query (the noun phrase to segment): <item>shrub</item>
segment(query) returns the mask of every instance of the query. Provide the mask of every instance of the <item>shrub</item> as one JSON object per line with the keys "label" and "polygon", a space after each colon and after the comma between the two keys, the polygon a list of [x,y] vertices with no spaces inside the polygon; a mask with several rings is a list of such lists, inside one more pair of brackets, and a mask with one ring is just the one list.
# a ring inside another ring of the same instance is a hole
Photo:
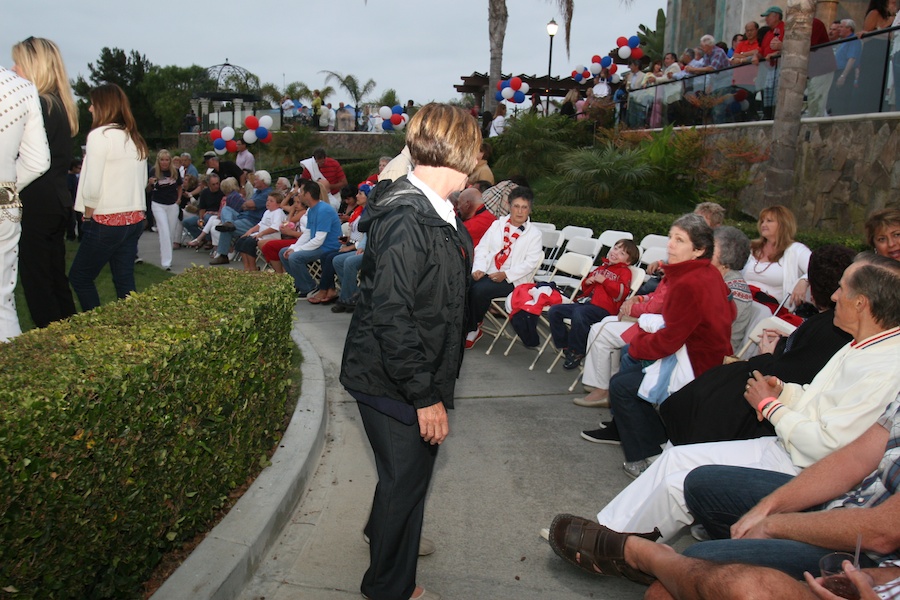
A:
{"label": "shrub", "polygon": [[0,349],[0,532],[0,588],[24,598],[138,598],[141,585],[162,554],[198,532],[222,504],[229,491],[245,481],[251,465],[265,459],[284,414],[291,350],[290,330],[295,299],[290,278],[197,268],[121,301],[20,336]]}

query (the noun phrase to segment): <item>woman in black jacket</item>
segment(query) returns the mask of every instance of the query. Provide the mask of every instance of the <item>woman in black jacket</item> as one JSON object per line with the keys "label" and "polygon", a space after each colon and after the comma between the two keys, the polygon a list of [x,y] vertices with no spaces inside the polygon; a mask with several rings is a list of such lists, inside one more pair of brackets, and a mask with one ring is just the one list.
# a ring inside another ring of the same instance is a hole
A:
{"label": "woman in black jacket", "polygon": [[359,300],[347,335],[340,380],[357,402],[374,455],[379,478],[365,534],[370,540],[370,565],[361,584],[362,595],[373,600],[420,597],[424,592],[415,579],[425,500],[438,448],[449,432],[446,408],[452,408],[455,383],[462,359],[465,301],[473,253],[472,241],[447,199],[451,193],[465,188],[468,173],[473,170],[482,138],[475,120],[465,111],[448,105],[432,103],[420,109],[409,123],[406,139],[415,168],[409,176],[379,184],[373,192],[359,230],[367,232],[368,242],[360,272]]}
{"label": "woman in black jacket", "polygon": [[51,155],[51,168],[20,193],[23,206],[21,235],[19,243],[19,271],[26,301],[34,323],[39,328],[75,314],[76,309],[66,273],[66,257],[65,238],[72,216],[73,199],[69,191],[67,177],[72,158],[72,138],[78,131],[78,115],[59,48],[51,41],[43,38],[30,37],[12,47],[14,69],[20,76],[33,82],[39,93],[43,117]]}

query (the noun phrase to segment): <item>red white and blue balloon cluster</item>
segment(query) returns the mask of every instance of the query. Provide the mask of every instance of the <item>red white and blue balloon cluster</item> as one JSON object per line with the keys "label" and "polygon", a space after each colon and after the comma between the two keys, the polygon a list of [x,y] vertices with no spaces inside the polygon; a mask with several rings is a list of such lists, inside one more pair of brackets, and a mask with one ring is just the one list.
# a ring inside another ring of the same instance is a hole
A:
{"label": "red white and blue balloon cluster", "polygon": [[[245,119],[246,130],[242,134],[243,141],[249,145],[259,141],[267,145],[272,139],[272,133],[270,129],[273,123],[272,116],[266,115],[259,118],[250,114]],[[210,130],[209,137],[213,144],[214,151],[219,155],[237,151],[236,133],[233,127],[228,126],[221,129]]]}
{"label": "red white and blue balloon cluster", "polygon": [[387,131],[394,130],[402,130],[408,122],[409,118],[408,114],[404,113],[402,105],[396,105],[392,107],[382,106],[379,110],[378,114],[382,119],[381,125],[383,130]]}
{"label": "red white and blue balloon cluster", "polygon": [[497,86],[497,91],[495,97],[498,102],[505,100],[518,104],[523,103],[530,88],[530,86],[519,77],[515,76],[507,80],[498,81]]}
{"label": "red white and blue balloon cluster", "polygon": [[624,60],[628,60],[629,58],[639,60],[644,56],[642,49],[640,47],[640,39],[636,34],[629,37],[621,36],[617,39],[617,44],[618,48],[617,53],[619,57]]}

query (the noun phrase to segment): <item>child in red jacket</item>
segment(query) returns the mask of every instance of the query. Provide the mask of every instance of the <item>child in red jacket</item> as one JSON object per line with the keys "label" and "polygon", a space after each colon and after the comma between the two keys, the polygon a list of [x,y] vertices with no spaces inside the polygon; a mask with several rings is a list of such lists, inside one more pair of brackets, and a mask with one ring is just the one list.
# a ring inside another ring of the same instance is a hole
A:
{"label": "child in red jacket", "polygon": [[[583,282],[581,290],[574,303],[556,305],[549,310],[548,317],[553,343],[556,348],[564,351],[565,360],[564,369],[573,369],[579,366],[586,352],[587,338],[590,326],[608,316],[618,314],[621,305],[629,295],[632,277],[629,267],[639,260],[639,250],[632,240],[622,239],[615,244],[599,267],[592,271]],[[571,320],[571,325],[568,329],[563,320],[567,318]]]}

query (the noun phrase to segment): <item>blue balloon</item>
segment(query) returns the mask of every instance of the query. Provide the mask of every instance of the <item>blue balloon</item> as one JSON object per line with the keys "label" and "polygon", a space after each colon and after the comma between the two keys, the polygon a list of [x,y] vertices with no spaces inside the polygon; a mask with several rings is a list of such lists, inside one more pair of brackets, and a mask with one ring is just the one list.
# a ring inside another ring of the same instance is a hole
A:
{"label": "blue balloon", "polygon": [[497,91],[495,95],[495,97],[498,102],[502,102],[504,99],[501,92],[499,91]]}
{"label": "blue balloon", "polygon": [[601,65],[603,68],[607,68],[611,65],[613,61],[611,57],[607,56],[606,56],[601,59]]}
{"label": "blue balloon", "polygon": [[577,73],[574,77],[575,81],[579,83],[583,80],[583,77],[581,73]]}
{"label": "blue balloon", "polygon": [[394,129],[392,122],[389,120],[384,120],[382,123],[382,129],[386,131],[389,131]]}
{"label": "blue balloon", "polygon": [[523,103],[525,100],[525,94],[520,90],[516,90],[513,96],[513,102],[516,103]]}
{"label": "blue balloon", "polygon": [[392,114],[396,114],[401,115],[403,114],[403,107],[400,105],[395,105],[392,109]]}
{"label": "blue balloon", "polygon": [[219,138],[213,141],[213,147],[217,150],[224,150],[226,147],[226,142],[223,138]]}
{"label": "blue balloon", "polygon": [[510,81],[508,80],[504,80],[502,81],[501,82],[501,89],[508,88],[510,85]]}
{"label": "blue balloon", "polygon": [[256,134],[258,139],[261,140],[268,136],[269,132],[267,128],[259,126],[255,131]]}
{"label": "blue balloon", "polygon": [[628,46],[633,49],[639,46],[640,44],[640,40],[638,36],[634,35],[635,36],[631,36],[628,40]]}

